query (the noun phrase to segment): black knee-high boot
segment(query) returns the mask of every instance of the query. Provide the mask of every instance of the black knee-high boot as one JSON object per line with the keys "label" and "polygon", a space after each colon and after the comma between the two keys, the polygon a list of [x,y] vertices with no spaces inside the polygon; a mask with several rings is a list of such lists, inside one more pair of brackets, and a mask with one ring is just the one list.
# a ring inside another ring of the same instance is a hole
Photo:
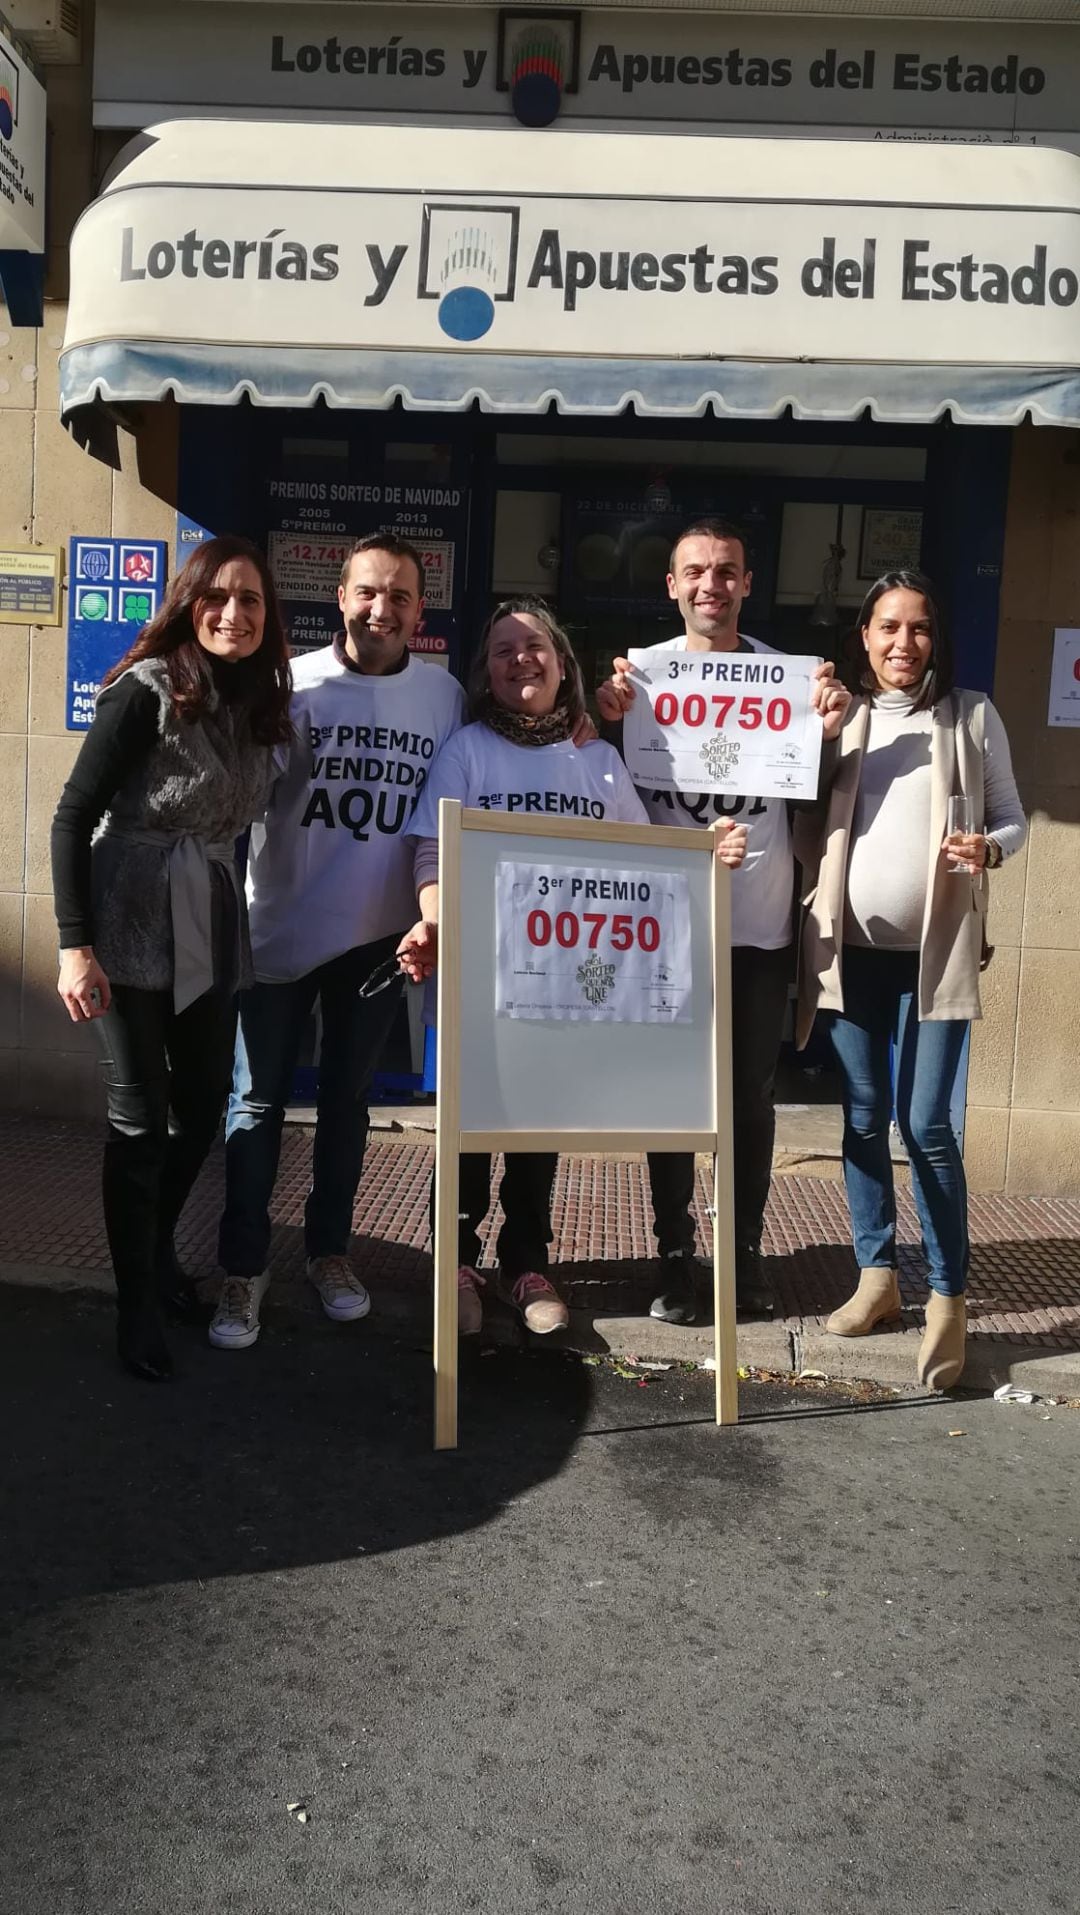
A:
{"label": "black knee-high boot", "polygon": [[172,1375],[172,1362],[162,1322],[158,1272],[155,1265],[157,1201],[164,1141],[142,1129],[126,1133],[118,1124],[113,1106],[103,1165],[103,1208],[117,1287],[118,1319],[118,1352],[127,1369],[144,1380],[159,1381]]}

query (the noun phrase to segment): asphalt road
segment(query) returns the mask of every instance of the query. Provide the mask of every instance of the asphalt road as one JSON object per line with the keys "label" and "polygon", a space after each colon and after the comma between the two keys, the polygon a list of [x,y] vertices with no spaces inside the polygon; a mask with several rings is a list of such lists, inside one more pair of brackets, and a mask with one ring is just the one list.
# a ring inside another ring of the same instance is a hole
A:
{"label": "asphalt road", "polygon": [[0,1395],[4,1472],[0,1678],[0,1912],[10,1915],[533,1915],[839,1915],[874,1908],[977,1915],[1074,1914],[1080,1904],[1080,1631],[1077,1620],[1080,1412],[970,1400],[850,1403],[812,1391],[748,1386],[739,1429],[714,1428],[709,1379],[676,1370],[639,1384],[568,1357],[507,1351],[476,1360],[463,1390],[462,1450],[438,1457],[429,1450],[429,1363],[422,1353],[351,1326],[271,1327],[253,1353],[212,1353],[193,1331],[176,1338],[185,1374],[164,1389],[136,1384],[113,1367],[111,1313],[101,1302],[0,1289]]}

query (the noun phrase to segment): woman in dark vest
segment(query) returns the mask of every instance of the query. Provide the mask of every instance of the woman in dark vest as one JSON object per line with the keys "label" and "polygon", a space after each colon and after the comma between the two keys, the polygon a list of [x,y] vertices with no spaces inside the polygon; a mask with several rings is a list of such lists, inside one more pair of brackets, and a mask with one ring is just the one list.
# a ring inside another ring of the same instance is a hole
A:
{"label": "woman in dark vest", "polygon": [[109,1123],[103,1170],[103,1202],[118,1295],[118,1348],[124,1364],[139,1377],[157,1380],[172,1374],[160,1309],[166,1291],[190,1309],[195,1293],[175,1261],[173,1231],[217,1130],[231,1076],[237,989],[251,980],[246,913],[234,843],[265,806],[276,748],[290,738],[288,652],[275,591],[264,557],[244,539],[224,536],[202,543],[171,583],[159,612],[104,681],[95,716],[57,809],[52,832],[53,885],[60,944],[59,992],[74,1023],[95,1021],[104,1054]]}

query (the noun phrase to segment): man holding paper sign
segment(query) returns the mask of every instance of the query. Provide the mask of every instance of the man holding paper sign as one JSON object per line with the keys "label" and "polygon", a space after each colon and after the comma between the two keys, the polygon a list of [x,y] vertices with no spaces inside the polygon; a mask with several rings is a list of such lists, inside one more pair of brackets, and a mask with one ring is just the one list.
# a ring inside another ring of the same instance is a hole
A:
{"label": "man holding paper sign", "polygon": [[[829,663],[792,658],[738,632],[739,613],[753,583],[744,533],[729,520],[711,519],[687,527],[673,547],[666,587],[684,619],[683,634],[614,662],[614,676],[598,689],[598,708],[607,726],[619,728],[624,759],[652,822],[709,827],[719,818],[747,830],[747,854],[732,883],[732,984],[736,1285],[738,1306],[749,1315],[771,1311],[772,1295],[761,1269],[760,1242],[771,1173],[774,1134],[773,1087],[791,971],[793,864],[787,799],[816,798],[821,741],[835,738],[851,699]],[[693,1218],[694,1163],[691,1156],[654,1152],[649,1159],[656,1236],[663,1270],[650,1314],[666,1321],[692,1324],[699,1313]]]}

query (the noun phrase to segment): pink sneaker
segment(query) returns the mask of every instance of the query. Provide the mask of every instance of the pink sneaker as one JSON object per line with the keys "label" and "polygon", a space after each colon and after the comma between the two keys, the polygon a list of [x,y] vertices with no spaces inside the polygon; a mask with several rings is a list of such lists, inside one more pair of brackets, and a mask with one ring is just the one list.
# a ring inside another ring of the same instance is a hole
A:
{"label": "pink sneaker", "polygon": [[566,1305],[547,1278],[536,1272],[525,1272],[512,1284],[511,1293],[513,1301],[522,1312],[526,1327],[535,1334],[546,1334],[568,1327],[569,1313]]}
{"label": "pink sneaker", "polygon": [[486,1281],[473,1266],[463,1265],[458,1268],[458,1337],[476,1336],[480,1334],[482,1327],[482,1301],[478,1289],[484,1287]]}

